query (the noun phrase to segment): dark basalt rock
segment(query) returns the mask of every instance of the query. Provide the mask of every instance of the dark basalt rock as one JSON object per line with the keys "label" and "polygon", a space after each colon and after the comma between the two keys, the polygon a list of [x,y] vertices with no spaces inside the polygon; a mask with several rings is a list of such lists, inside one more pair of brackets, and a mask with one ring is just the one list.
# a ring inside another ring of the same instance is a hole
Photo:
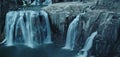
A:
{"label": "dark basalt rock", "polygon": [[[90,55],[87,57],[91,56],[100,57],[110,57],[119,56],[119,51],[115,50],[118,49],[119,45],[115,45],[120,41],[117,40],[120,40],[119,37],[119,31],[118,33],[120,26],[120,14],[113,11],[103,10],[99,10],[101,9],[96,10],[88,8],[84,8],[84,7],[81,9],[86,10],[86,13],[81,16],[80,18],[79,25],[77,31],[78,29],[78,33],[77,33],[78,35],[76,39],[75,47],[74,49],[78,51],[83,48],[86,40],[94,31],[98,31],[98,35],[95,38],[93,42],[93,45],[91,49],[88,54]],[[50,19],[51,21],[52,19],[51,24],[55,26],[54,30],[58,31],[55,33],[53,33],[53,37],[55,34],[58,35],[60,35],[60,34],[56,34],[57,33],[62,31],[60,27],[63,25],[58,25],[60,26],[56,25],[59,24],[59,19],[60,21],[64,19],[61,18],[65,17],[65,16],[53,18],[55,16],[57,15],[58,16],[57,14],[62,15],[60,14],[61,12],[57,12],[57,10],[59,11],[62,7],[59,9],[59,7],[58,7],[59,5],[57,7],[57,3],[55,6],[55,4],[53,5],[52,5],[48,7],[44,8],[48,13],[50,17]],[[68,29],[68,26],[67,27],[63,27],[65,28],[63,33],[61,33],[61,34],[66,34],[65,31],[66,33],[66,29]],[[53,7],[56,6],[56,8],[54,9],[53,10],[56,10],[54,12],[52,11],[52,6]],[[71,23],[69,22],[66,24],[69,25]],[[69,13],[69,8],[68,10],[64,10],[64,11],[68,11]],[[68,22],[67,18],[64,18],[66,22],[66,19]],[[63,38],[65,38],[65,36],[66,35],[61,35],[63,36],[64,36]],[[68,18],[70,16],[72,16],[68,14]],[[64,41],[63,39],[62,41],[60,41],[60,43]],[[52,16],[52,12],[53,13],[55,14],[53,14],[54,16]],[[83,12],[79,12],[80,14]],[[75,13],[74,11],[73,15]],[[59,42],[59,41],[55,41],[58,42]],[[76,9],[75,7],[74,9]],[[66,23],[65,21],[64,23]],[[58,38],[57,40],[59,40]],[[55,23],[56,22],[58,23]],[[55,29],[56,28],[58,29]]]}
{"label": "dark basalt rock", "polygon": [[[78,51],[82,49],[84,46],[86,40],[94,31],[98,31],[98,33],[93,42],[93,46],[92,47],[88,52],[88,57],[92,56],[99,57],[120,57],[120,24],[120,18],[119,9],[120,0],[98,0],[94,6],[95,7],[94,9],[89,8],[93,6],[93,5],[85,3],[74,2],[70,3],[71,2],[65,3],[61,3],[55,4],[42,8],[42,10],[44,10],[49,14],[50,24],[52,32],[52,37],[55,44],[63,46],[65,43],[68,27],[72,20],[79,14],[84,14],[82,15],[81,15],[79,23],[77,30],[78,30],[75,46],[75,48],[74,49]],[[8,11],[12,10],[16,10],[17,5],[22,5],[22,2],[19,0],[17,2],[17,4],[15,0],[0,0],[0,39],[3,38],[2,34],[3,34],[5,22],[5,16]],[[63,0],[53,0],[53,3],[59,2],[63,2]],[[79,0],[82,1],[89,1],[87,0]],[[85,12],[85,14],[82,13]],[[102,10],[105,9],[107,10]],[[92,0],[88,0],[90,1]],[[18,3],[19,2],[21,3]]]}
{"label": "dark basalt rock", "polygon": [[[114,13],[108,13],[107,18],[104,19],[105,20],[106,19],[106,21],[100,23],[98,28],[97,31],[98,29],[98,34],[94,40],[93,46],[90,52],[91,54],[91,51],[93,55],[94,53],[95,57],[109,57],[113,56],[114,57],[113,54],[114,56],[113,51],[113,49],[116,43],[119,42],[120,38],[119,40],[119,33],[118,33],[120,26],[120,19],[118,18],[114,18],[114,16],[118,16]],[[112,17],[109,16],[112,15]],[[103,20],[101,19],[100,19],[101,21]]]}
{"label": "dark basalt rock", "polygon": [[[75,47],[74,49],[78,51],[82,49],[84,46],[86,40],[94,31],[98,31],[98,35],[95,38],[93,42],[93,44],[92,48],[88,51],[88,55],[90,55],[88,57],[92,56],[99,57],[112,57],[119,56],[119,45],[116,43],[119,43],[120,38],[119,36],[120,32],[119,34],[120,28],[119,30],[120,26],[120,14],[117,13],[113,11],[103,10],[92,10],[89,8],[84,8],[84,10],[86,10],[85,14],[81,15],[78,28],[77,31],[78,29],[78,33],[77,33],[78,35],[76,39]],[[52,26],[54,25],[55,28],[54,29],[56,33],[55,33],[53,32],[53,37],[56,34],[56,35],[60,35],[61,34],[57,34],[57,33],[62,31],[62,30],[56,25],[60,23],[59,22],[58,20],[62,20],[63,19],[61,18],[65,16],[55,18],[53,18],[51,14],[54,13],[55,17],[57,13],[58,14],[61,12],[55,13],[53,12],[55,12],[60,9],[56,9],[56,11],[52,12],[51,9],[53,6],[50,7],[49,7],[45,9],[48,13],[49,14]],[[65,30],[69,28],[67,27],[69,26],[65,27],[64,26]],[[68,22],[67,18],[64,18],[66,22],[66,19]],[[71,23],[69,22],[66,24],[68,25]],[[68,14],[68,18],[70,16],[72,16]],[[57,39],[55,40],[59,40],[58,38],[59,38],[58,36]],[[80,12],[78,13],[82,14],[82,12]],[[58,25],[61,27],[63,25]],[[63,39],[60,43],[64,41]],[[58,6],[54,5],[55,6],[57,7]],[[57,41],[55,42],[59,42],[59,41]],[[56,23],[53,22],[58,22]],[[75,7],[74,9],[76,9]],[[65,21],[64,23],[66,23]],[[67,33],[65,33],[63,33],[65,34]],[[49,10],[46,10],[47,9]],[[69,13],[69,10],[68,11]],[[58,29],[55,29],[56,28]],[[67,31],[64,31],[65,32]]]}
{"label": "dark basalt rock", "polygon": [[[76,16],[77,15],[81,12],[83,12],[87,7],[91,5],[90,3],[84,4],[86,3],[82,3],[80,2],[81,3],[77,2],[68,2],[64,3],[61,3],[53,4],[49,6],[41,8],[44,10],[48,13],[51,25],[51,27],[53,34],[52,35],[54,39],[58,39],[54,41],[60,44],[64,45],[66,38],[65,40],[67,33],[68,27],[71,22]],[[81,29],[80,27],[79,29]]]}
{"label": "dark basalt rock", "polygon": [[6,13],[11,10],[16,10],[16,7],[17,5],[15,0],[0,0],[0,35],[4,32],[5,20]]}

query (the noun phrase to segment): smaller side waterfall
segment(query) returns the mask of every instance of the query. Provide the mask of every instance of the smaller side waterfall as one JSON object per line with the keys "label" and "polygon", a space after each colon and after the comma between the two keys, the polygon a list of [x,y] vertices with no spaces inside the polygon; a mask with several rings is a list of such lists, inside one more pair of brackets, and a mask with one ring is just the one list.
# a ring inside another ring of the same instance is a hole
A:
{"label": "smaller side waterfall", "polygon": [[80,15],[78,15],[71,23],[69,26],[67,33],[66,41],[65,46],[61,49],[66,49],[73,50],[74,48],[75,40],[77,33],[77,29]]}
{"label": "smaller side waterfall", "polygon": [[90,49],[92,46],[93,41],[96,35],[97,35],[97,31],[96,31],[92,33],[88,38],[85,43],[85,45],[83,49],[81,49],[77,56],[78,57],[87,57],[87,53]]}
{"label": "smaller side waterfall", "polygon": [[11,46],[16,44],[20,44],[25,45],[30,47],[34,47],[35,45],[48,44],[52,43],[51,38],[51,31],[49,22],[48,15],[45,11],[34,11],[29,10],[25,11],[12,11],[7,13],[6,17],[5,32],[6,36],[5,34],[5,41],[7,46]]}

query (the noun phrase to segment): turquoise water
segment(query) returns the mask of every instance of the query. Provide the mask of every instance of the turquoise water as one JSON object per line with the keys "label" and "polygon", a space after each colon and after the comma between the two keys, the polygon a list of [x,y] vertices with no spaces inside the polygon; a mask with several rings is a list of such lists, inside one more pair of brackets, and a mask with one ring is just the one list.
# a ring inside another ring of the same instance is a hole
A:
{"label": "turquoise water", "polygon": [[77,52],[73,51],[65,50],[61,50],[61,47],[59,47],[53,44],[49,45],[44,45],[34,48],[30,48],[22,45],[14,46],[7,47],[5,46],[0,46],[0,57],[74,57],[75,56]]}

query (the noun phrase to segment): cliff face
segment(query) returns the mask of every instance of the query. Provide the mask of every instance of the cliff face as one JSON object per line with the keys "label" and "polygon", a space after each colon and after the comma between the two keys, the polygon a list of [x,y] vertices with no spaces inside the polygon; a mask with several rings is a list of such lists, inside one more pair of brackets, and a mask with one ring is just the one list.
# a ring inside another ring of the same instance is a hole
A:
{"label": "cliff face", "polygon": [[[119,0],[95,0],[95,3],[91,0],[88,1],[92,1],[92,2],[84,2],[88,0],[82,0],[80,1],[84,1],[83,3],[81,2],[76,2],[58,3],[55,2],[64,2],[61,0],[54,0],[53,3],[56,3],[42,8],[42,10],[44,10],[48,13],[50,21],[51,28],[52,32],[52,36],[53,40],[56,44],[61,44],[63,46],[65,42],[68,28],[69,25],[78,14],[82,14],[81,15],[78,28],[77,30],[80,31],[76,34],[78,35],[76,39],[75,46],[74,50],[79,50],[83,48],[84,45],[86,40],[94,31],[98,31],[98,33],[93,42],[93,45],[90,51],[89,52],[89,56],[102,57],[120,57],[120,35],[120,14],[119,10],[120,10],[119,6],[120,2]],[[16,6],[14,5],[19,5],[14,1],[16,0],[8,0],[6,1],[0,0],[0,33],[0,39],[3,39],[4,37],[4,33],[5,17],[6,13],[11,10],[16,10]],[[21,2],[20,5],[23,3],[20,1],[18,2]]]}
{"label": "cliff face", "polygon": [[[0,39],[3,38],[4,33],[4,29],[5,23],[6,13],[11,10],[16,10],[16,8],[17,4],[16,4],[15,0],[6,0],[8,1],[4,0],[0,0]],[[1,38],[1,36],[2,36],[2,37]]]}
{"label": "cliff face", "polygon": [[[47,12],[48,12],[50,18],[52,31],[53,31],[53,35],[57,35],[56,36],[57,37],[53,37],[58,39],[59,40],[54,40],[57,42],[64,43],[68,28],[68,27],[70,23],[75,17],[77,15],[81,12],[82,12],[87,8],[88,8],[90,4],[89,3],[85,4],[86,3],[72,2],[69,2],[65,3],[59,3],[55,4],[45,7],[41,8],[44,10]],[[61,36],[58,38],[57,36]],[[60,34],[57,34],[58,33]]]}
{"label": "cliff face", "polygon": [[94,31],[98,31],[98,33],[93,42],[93,45],[90,51],[89,52],[89,56],[102,57],[115,57],[115,56],[119,57],[120,55],[119,55],[120,53],[118,49],[119,49],[119,44],[118,44],[120,41],[119,30],[120,32],[120,16],[119,12],[117,13],[113,11],[109,11],[108,9],[93,9],[93,4],[88,3],[84,3],[72,2],[73,3],[68,2],[66,3],[59,3],[55,4],[45,7],[41,8],[44,10],[47,12],[48,12],[51,24],[53,34],[52,35],[55,41],[55,42],[60,43],[64,43],[66,37],[66,33],[69,25],[73,19],[74,19],[76,15],[81,14],[83,15],[80,18],[78,29],[79,32],[77,33],[78,35],[76,39],[75,50],[79,50],[83,48],[84,45],[86,40]]}

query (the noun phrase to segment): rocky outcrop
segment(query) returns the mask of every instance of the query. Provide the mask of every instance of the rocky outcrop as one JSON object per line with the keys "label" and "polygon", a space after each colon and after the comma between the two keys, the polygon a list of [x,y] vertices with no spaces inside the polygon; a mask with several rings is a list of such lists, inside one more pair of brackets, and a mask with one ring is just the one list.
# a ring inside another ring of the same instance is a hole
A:
{"label": "rocky outcrop", "polygon": [[108,13],[107,11],[106,16],[103,22],[101,23],[100,24],[98,29],[99,33],[95,39],[93,49],[94,49],[96,53],[96,57],[100,57],[102,54],[102,57],[112,57],[110,56],[115,57],[111,55],[113,55],[112,51],[113,52],[115,51],[111,50],[115,47],[113,46],[116,45],[118,41],[119,43],[120,38],[119,37],[119,32],[120,28],[119,30],[120,26],[120,14],[112,13]]}
{"label": "rocky outcrop", "polygon": [[61,3],[55,4],[42,8],[44,10],[47,12],[48,12],[51,23],[52,30],[53,34],[54,37],[53,37],[56,42],[60,42],[61,43],[62,41],[63,45],[66,37],[66,34],[68,27],[70,23],[74,18],[75,16],[79,14],[81,15],[78,28],[77,30],[80,32],[77,33],[78,35],[76,39],[75,50],[81,50],[85,44],[86,39],[90,36],[93,32],[98,31],[98,33],[93,42],[93,46],[92,47],[90,51],[89,49],[89,56],[102,57],[115,57],[115,56],[119,57],[120,55],[119,55],[120,53],[118,49],[119,49],[119,44],[118,44],[120,41],[119,30],[120,32],[120,14],[113,11],[108,11],[108,9],[105,10],[101,9],[96,9],[98,10],[91,8],[93,5],[85,3],[86,4],[82,3],[77,3],[75,2],[71,3],[67,2],[69,3]]}
{"label": "rocky outcrop", "polygon": [[106,9],[110,11],[119,12],[120,10],[119,4],[120,6],[120,0],[96,0],[96,7],[94,8],[99,9]]}
{"label": "rocky outcrop", "polygon": [[54,4],[55,3],[64,2],[88,2],[89,1],[90,2],[95,0],[52,0]]}
{"label": "rocky outcrop", "polygon": [[[91,12],[85,13],[88,15],[83,15],[84,18],[83,19],[84,21],[82,22],[82,20],[80,22],[82,23],[81,25],[83,24],[83,27],[81,28],[80,26],[81,30],[83,28],[83,31],[79,34],[77,35],[80,35],[77,41],[78,41],[76,46],[78,46],[79,51],[81,48],[82,47],[83,47],[87,37],[90,36],[91,33],[95,31],[98,31],[98,34],[95,38],[93,42],[93,44],[92,49],[88,52],[92,54],[88,55],[90,56],[94,55],[96,57],[113,57],[117,56],[119,57],[120,55],[119,56],[120,52],[119,53],[118,48],[119,44],[116,44],[120,42],[119,32],[120,28],[120,14],[115,13],[113,12],[105,11],[97,10],[96,12],[96,10]],[[88,19],[85,24],[86,28],[88,27],[88,29],[84,29],[84,25],[85,19]],[[92,13],[92,17],[93,18],[88,18],[91,17],[91,15],[88,14]],[[87,18],[85,18],[86,16]],[[79,29],[78,31],[80,31]],[[90,25],[87,25],[88,24]]]}
{"label": "rocky outcrop", "polygon": [[[17,4],[16,4],[15,0],[0,0],[0,36],[3,36],[2,35],[4,30],[5,22],[5,17],[7,12],[11,10],[16,10],[16,8]],[[0,37],[0,38],[1,38],[2,37]]]}
{"label": "rocky outcrop", "polygon": [[[57,36],[52,38],[56,38],[60,41],[55,41],[58,42],[64,43],[67,31],[68,27],[70,23],[74,18],[74,17],[80,13],[81,12],[85,11],[85,9],[89,7],[91,4],[90,3],[86,3],[72,2],[68,2],[64,3],[59,3],[50,5],[46,7],[41,8],[46,11],[49,15],[50,20],[51,22],[51,26],[53,30],[52,29],[54,36],[56,33],[60,33],[56,35]],[[59,35],[59,39],[58,37]]]}
{"label": "rocky outcrop", "polygon": [[[120,29],[120,14],[118,13],[113,12],[104,10],[94,10],[86,12],[83,16],[81,16],[82,21],[81,19],[80,22],[79,26],[80,25],[81,25],[80,28],[81,29],[77,31],[80,31],[80,34],[77,35],[80,37],[78,37],[76,41],[77,41],[76,46],[77,46],[79,50],[85,45],[86,38],[88,38],[92,32],[93,33],[94,31],[98,31],[98,33],[93,42],[93,45],[90,51],[89,52],[89,56],[102,57],[113,57],[117,56],[119,57],[119,53],[120,54],[118,50],[118,48],[119,44],[118,44],[120,41],[119,31]],[[81,30],[82,28],[82,32]]]}

